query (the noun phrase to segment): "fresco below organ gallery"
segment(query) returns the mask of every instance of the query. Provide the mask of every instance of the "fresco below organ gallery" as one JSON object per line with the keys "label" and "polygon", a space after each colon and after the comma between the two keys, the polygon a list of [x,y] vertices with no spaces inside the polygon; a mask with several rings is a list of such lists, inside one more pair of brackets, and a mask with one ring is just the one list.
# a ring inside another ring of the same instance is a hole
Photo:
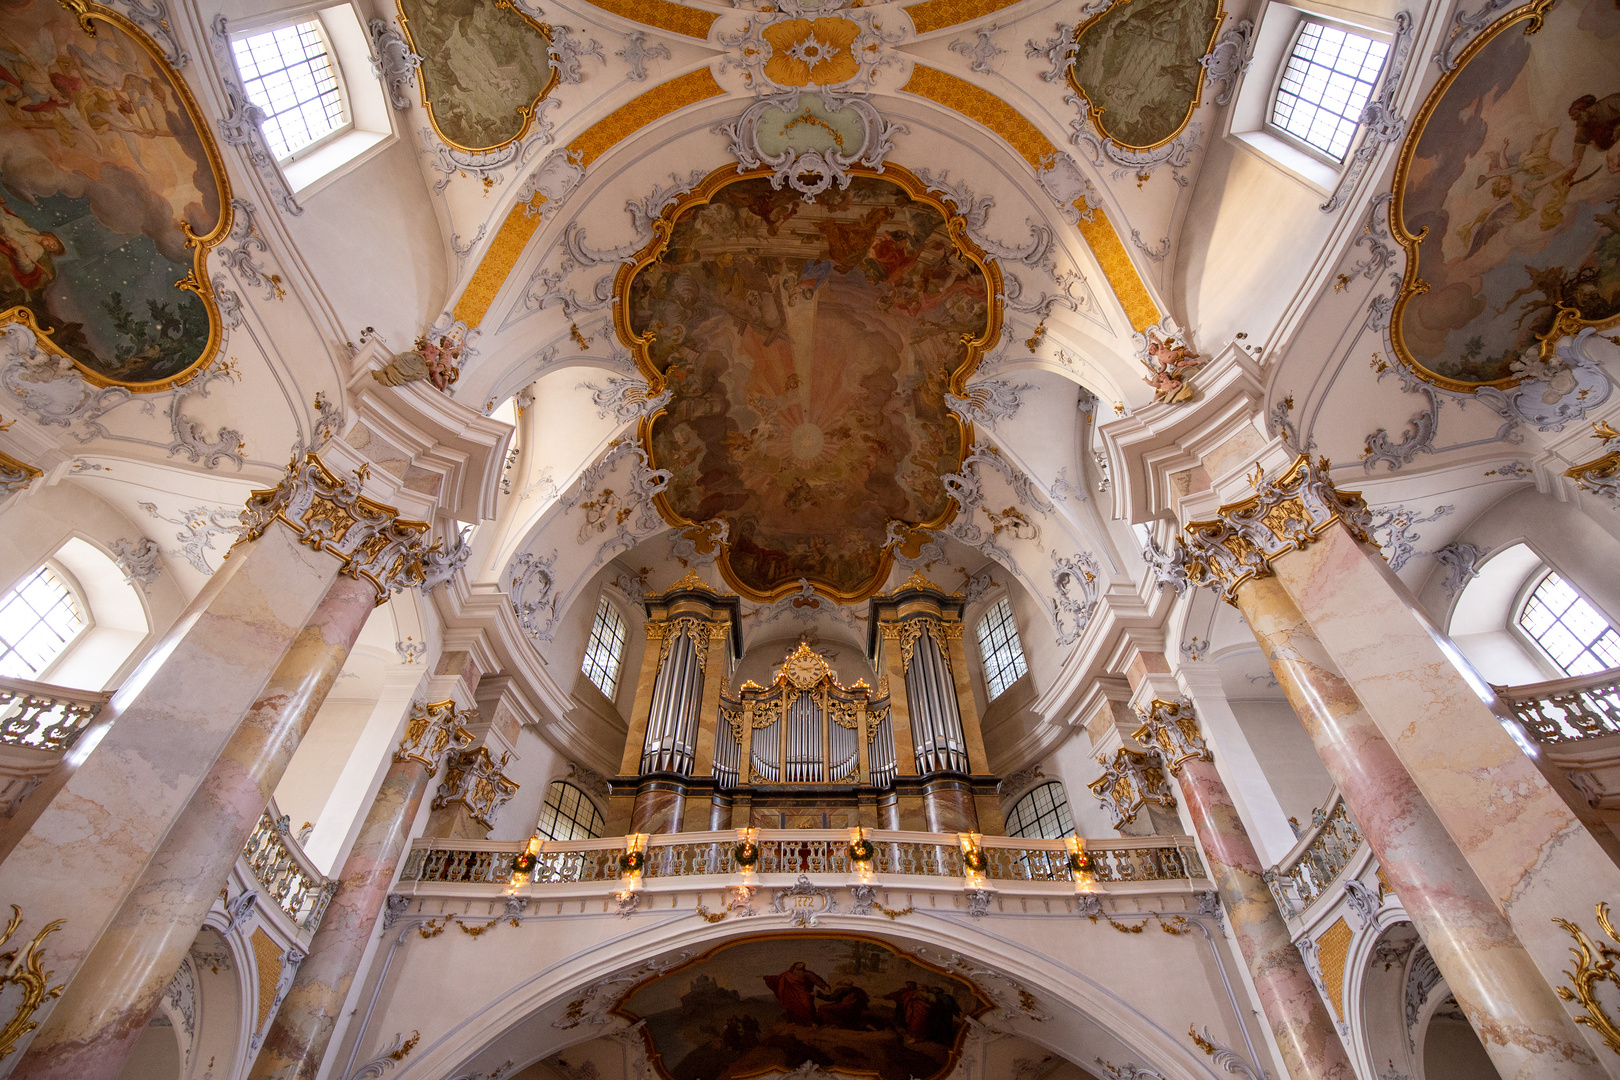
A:
{"label": "fresco below organ gallery", "polygon": [[1613,0],[1562,0],[1546,11],[1543,28],[1527,35],[1523,19],[1505,22],[1426,103],[1403,152],[1391,219],[1409,255],[1405,283],[1391,324],[1397,350],[1423,374],[1457,390],[1514,379],[1535,368],[1543,339],[1552,331],[1561,309],[1567,312],[1563,333],[1587,324],[1608,325],[1620,317],[1620,63],[1620,4]]}
{"label": "fresco below organ gallery", "polygon": [[53,0],[0,0],[0,276],[0,318],[32,322],[93,381],[153,390],[170,384],[212,357],[217,348],[219,320],[206,279],[205,252],[229,229],[229,194],[214,147],[189,92],[162,60],[148,37],[115,13],[90,5],[94,37],[80,26],[73,12]]}
{"label": "fresco below organ gallery", "polygon": [[894,1080],[932,1080],[949,1075],[959,1059],[968,1016],[979,1016],[991,1004],[970,981],[937,969],[879,940],[800,932],[789,937],[752,938],[721,946],[688,964],[633,988],[613,1010],[633,1022],[643,1020],[649,1058],[664,1080],[736,1080],[795,1069],[810,1061],[829,1071]]}
{"label": "fresco below organ gallery", "polygon": [[412,51],[423,59],[418,75],[423,102],[437,135],[451,146],[469,152],[491,150],[507,145],[527,132],[538,106],[560,77],[549,55],[548,29],[523,13],[509,0],[397,0],[401,23]]}
{"label": "fresco below organ gallery", "polygon": [[1206,71],[1198,61],[1208,53],[1223,19],[1222,0],[1117,0],[1104,11],[1083,23],[1076,31],[1076,49],[1068,74],[1072,85],[1089,103],[1092,119],[1104,136],[1127,149],[1147,149],[1170,141],[1186,127],[1199,101]]}
{"label": "fresco below organ gallery", "polygon": [[676,524],[722,520],[731,530],[719,564],[734,588],[758,600],[791,590],[802,577],[836,598],[855,599],[880,587],[890,564],[886,542],[890,521],[940,525],[954,510],[940,477],[959,470],[965,431],[943,402],[946,391],[958,392],[1000,323],[989,298],[999,292],[999,275],[952,234],[942,208],[923,196],[910,174],[891,165],[882,177],[857,175],[846,190],[830,189],[809,203],[791,189],[774,190],[768,176],[735,180],[735,171],[721,170],[677,208],[667,248],[656,241],[638,263],[623,270],[614,294],[628,297],[628,311],[619,308],[619,331],[628,345],[636,334],[638,359],[657,392],[666,385],[674,396],[652,425],[648,447],[653,466],[674,473],[659,507]]}

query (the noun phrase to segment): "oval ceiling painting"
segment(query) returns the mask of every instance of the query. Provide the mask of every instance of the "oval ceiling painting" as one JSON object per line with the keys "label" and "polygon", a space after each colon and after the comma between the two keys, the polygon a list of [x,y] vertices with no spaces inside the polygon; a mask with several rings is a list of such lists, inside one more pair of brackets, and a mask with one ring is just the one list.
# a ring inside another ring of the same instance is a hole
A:
{"label": "oval ceiling painting", "polygon": [[642,435],[653,466],[674,474],[658,505],[671,524],[718,522],[726,526],[719,566],[733,588],[754,599],[774,599],[794,589],[801,578],[836,599],[855,600],[880,588],[890,568],[890,523],[929,527],[945,523],[955,509],[940,477],[958,471],[970,434],[946,407],[945,394],[958,392],[999,328],[999,272],[950,226],[954,211],[926,196],[910,174],[890,165],[881,176],[864,174],[807,202],[797,191],[773,188],[769,175],[738,178],[734,170],[720,170],[667,215],[666,234],[623,271],[615,294],[629,298],[615,316],[656,394],[667,388],[673,396]]}
{"label": "oval ceiling painting", "polygon": [[1126,149],[1145,150],[1164,144],[1182,133],[1199,102],[1206,72],[1200,61],[1210,50],[1224,16],[1221,0],[1117,0],[1105,10],[1080,25],[1075,34],[1075,54],[1068,73],[1071,84],[1086,100],[1092,118],[1102,135]]}
{"label": "oval ceiling painting", "polygon": [[1418,115],[1397,172],[1392,222],[1408,254],[1404,284],[1392,320],[1392,336],[1401,358],[1433,381],[1459,390],[1512,382],[1536,370],[1544,344],[1586,326],[1606,327],[1620,321],[1620,63],[1620,7],[1612,0],[1565,0],[1546,10],[1542,28],[1524,34],[1529,8],[1510,13],[1470,48],[1461,67],[1434,91]]}
{"label": "oval ceiling painting", "polygon": [[437,136],[453,148],[469,152],[482,152],[506,146],[527,132],[538,106],[560,78],[550,55],[549,29],[520,11],[511,0],[396,0],[410,50],[422,57],[418,76],[422,100]]}
{"label": "oval ceiling painting", "polygon": [[219,315],[211,300],[205,263],[208,250],[229,228],[229,195],[217,154],[189,92],[144,33],[115,12],[89,4],[85,18],[95,31],[89,34],[72,11],[53,0],[0,0],[0,78],[6,83],[0,130],[0,322],[26,322],[38,329],[46,349],[70,358],[91,382],[148,390],[170,386],[213,357],[219,345]]}
{"label": "oval ceiling painting", "polygon": [[808,933],[784,937],[751,938],[721,946],[683,966],[636,986],[613,1009],[642,1028],[650,1061],[664,1080],[738,1080],[797,1069],[809,1061],[829,1072],[891,1080],[935,1080],[949,1075],[957,1064],[967,1031],[966,1019],[986,1012],[992,1005],[971,981],[943,971],[880,940]]}

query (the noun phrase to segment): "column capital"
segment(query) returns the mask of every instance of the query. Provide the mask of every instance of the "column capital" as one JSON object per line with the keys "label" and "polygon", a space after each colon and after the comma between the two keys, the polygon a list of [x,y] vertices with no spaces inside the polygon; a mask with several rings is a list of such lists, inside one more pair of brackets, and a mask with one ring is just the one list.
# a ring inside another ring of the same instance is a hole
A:
{"label": "column capital", "polygon": [[1278,476],[1266,480],[1257,474],[1251,481],[1256,493],[1244,500],[1222,506],[1213,519],[1185,524],[1183,558],[1191,582],[1216,587],[1229,603],[1235,603],[1237,586],[1252,578],[1270,576],[1272,558],[1308,546],[1333,525],[1340,522],[1360,541],[1369,541],[1370,512],[1359,493],[1337,491],[1329,476],[1327,459],[1302,454]]}
{"label": "column capital", "polygon": [[499,809],[519,790],[520,785],[506,776],[502,770],[509,760],[509,753],[503,753],[498,760],[491,755],[486,745],[470,750],[457,750],[449,756],[446,778],[439,784],[431,809],[441,810],[457,803],[462,804],[473,819],[486,828],[493,828]]}
{"label": "column capital", "polygon": [[313,451],[291,462],[281,482],[274,489],[256,490],[249,497],[241,516],[243,530],[240,542],[260,538],[273,522],[281,521],[309,547],[332,554],[342,562],[342,573],[367,579],[377,591],[377,604],[386,601],[391,593],[422,584],[425,578],[424,557],[443,548],[424,544],[430,523],[401,518],[399,510],[362,495],[362,486],[370,471],[366,464],[345,480],[329,469]]}
{"label": "column capital", "polygon": [[1189,760],[1213,760],[1212,755],[1200,731],[1195,712],[1191,703],[1185,700],[1174,702],[1154,697],[1147,709],[1138,709],[1137,714],[1144,723],[1132,735],[1138,742],[1156,752],[1171,775],[1178,773],[1182,765]]}
{"label": "column capital", "polygon": [[1112,758],[1100,757],[1096,760],[1104,769],[1102,776],[1087,785],[1109,811],[1115,828],[1120,828],[1134,820],[1138,812],[1151,800],[1168,809],[1175,808],[1176,802],[1165,772],[1155,754],[1122,747],[1116,750]]}
{"label": "column capital", "polygon": [[425,766],[430,775],[436,771],[447,753],[462,751],[472,744],[474,737],[465,726],[465,721],[476,716],[476,710],[457,711],[454,700],[447,700],[434,703],[412,703],[404,735],[394,756],[396,762],[415,761]]}

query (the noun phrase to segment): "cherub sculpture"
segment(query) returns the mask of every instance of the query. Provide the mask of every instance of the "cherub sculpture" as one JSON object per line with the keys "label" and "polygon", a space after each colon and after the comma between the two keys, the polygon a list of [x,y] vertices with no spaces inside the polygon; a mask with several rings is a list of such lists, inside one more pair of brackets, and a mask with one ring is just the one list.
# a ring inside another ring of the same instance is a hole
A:
{"label": "cherub sculpture", "polygon": [[384,368],[372,370],[372,376],[385,386],[400,386],[412,382],[425,380],[442,392],[448,392],[450,387],[459,377],[459,370],[455,365],[462,349],[461,342],[444,339],[433,341],[424,336],[418,338],[412,351],[396,354]]}
{"label": "cherub sculpture", "polygon": [[1160,336],[1150,329],[1147,334],[1146,356],[1145,361],[1151,372],[1144,380],[1153,387],[1155,401],[1170,404],[1190,401],[1194,395],[1194,389],[1188,380],[1191,374],[1203,366],[1204,360],[1179,338]]}

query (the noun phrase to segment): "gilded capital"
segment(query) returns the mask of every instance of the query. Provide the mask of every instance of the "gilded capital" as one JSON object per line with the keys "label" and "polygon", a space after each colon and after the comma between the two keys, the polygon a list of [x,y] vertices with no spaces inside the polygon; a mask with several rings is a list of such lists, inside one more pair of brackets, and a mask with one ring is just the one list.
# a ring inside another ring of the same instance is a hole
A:
{"label": "gilded capital", "polygon": [[395,762],[415,761],[427,767],[430,774],[436,771],[447,753],[464,750],[473,743],[474,736],[464,727],[464,721],[477,716],[476,710],[457,711],[453,699],[435,703],[412,703],[404,735],[394,757]]}
{"label": "gilded capital", "polygon": [[506,753],[497,761],[484,745],[472,750],[458,750],[450,755],[445,779],[439,785],[432,805],[432,809],[443,809],[457,803],[462,804],[477,823],[492,829],[499,810],[519,789],[520,785],[501,772],[508,760]]}
{"label": "gilded capital", "polygon": [[1191,759],[1213,760],[1209,749],[1201,734],[1193,707],[1189,701],[1172,702],[1154,698],[1146,710],[1136,710],[1144,724],[1132,735],[1138,742],[1156,752],[1171,775],[1178,773],[1182,764]]}
{"label": "gilded capital", "polygon": [[40,469],[0,452],[0,498],[25,489],[43,474]]}
{"label": "gilded capital", "polygon": [[1176,802],[1166,774],[1156,754],[1120,748],[1111,759],[1099,758],[1098,763],[1104,767],[1103,774],[1087,786],[1108,810],[1115,828],[1129,824],[1149,800],[1169,809],[1175,808]]}
{"label": "gilded capital", "polygon": [[1314,460],[1302,453],[1280,476],[1257,483],[1254,496],[1221,507],[1215,519],[1186,524],[1186,569],[1192,583],[1217,587],[1228,602],[1236,603],[1236,588],[1248,579],[1271,575],[1270,560],[1284,553],[1306,547],[1335,523],[1341,523],[1361,541],[1369,540],[1370,513],[1359,493],[1338,491],[1329,479],[1327,459]]}
{"label": "gilded capital", "polygon": [[427,522],[402,519],[398,510],[362,495],[363,473],[341,480],[312,451],[301,461],[294,461],[277,488],[252,492],[242,513],[242,541],[256,539],[278,520],[291,529],[305,545],[331,553],[342,562],[342,573],[367,579],[377,590],[379,605],[392,593],[421,584],[427,575],[423,560],[432,549],[422,541],[430,528]]}
{"label": "gilded capital", "polygon": [[1599,495],[1613,502],[1620,503],[1620,449],[1607,453],[1593,460],[1570,468],[1563,475],[1576,481],[1578,487]]}

